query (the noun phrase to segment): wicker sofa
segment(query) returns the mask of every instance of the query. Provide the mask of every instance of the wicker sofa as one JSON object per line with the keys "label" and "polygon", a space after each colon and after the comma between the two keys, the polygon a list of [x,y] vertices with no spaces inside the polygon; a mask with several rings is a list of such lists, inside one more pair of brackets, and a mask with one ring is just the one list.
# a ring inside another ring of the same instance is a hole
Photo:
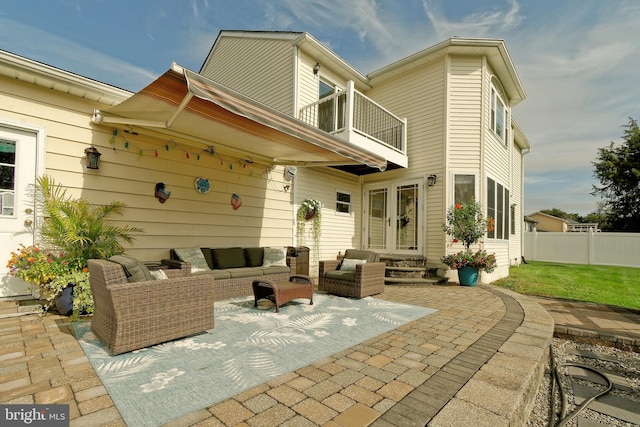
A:
{"label": "wicker sofa", "polygon": [[115,354],[123,353],[202,332],[214,328],[214,279],[209,276],[191,276],[180,270],[166,270],[167,280],[145,280],[133,282],[121,264],[106,260],[90,259],[88,263],[90,281],[95,307],[91,323],[91,328],[95,335]]}
{"label": "wicker sofa", "polygon": [[170,258],[161,260],[162,264],[167,265],[172,269],[180,269],[191,275],[215,277],[215,301],[253,295],[252,284],[254,280],[265,278],[272,282],[281,282],[288,281],[291,273],[296,271],[296,257],[287,256],[287,248],[250,247],[250,248],[235,247],[231,248],[175,248],[170,250]]}

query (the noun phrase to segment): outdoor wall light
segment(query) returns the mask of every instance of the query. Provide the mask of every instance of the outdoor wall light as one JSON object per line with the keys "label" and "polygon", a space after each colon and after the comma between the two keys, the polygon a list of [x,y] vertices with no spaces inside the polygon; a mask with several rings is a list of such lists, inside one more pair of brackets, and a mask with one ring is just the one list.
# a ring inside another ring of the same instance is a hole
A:
{"label": "outdoor wall light", "polygon": [[93,146],[89,147],[84,150],[86,157],[86,163],[87,163],[86,167],[89,169],[99,169],[99,165],[101,153]]}
{"label": "outdoor wall light", "polygon": [[433,186],[436,184],[437,180],[437,175],[433,174],[427,177],[427,182],[429,187]]}
{"label": "outdoor wall light", "polygon": [[317,75],[319,72],[320,68],[320,64],[318,62],[314,65],[313,70],[314,75]]}

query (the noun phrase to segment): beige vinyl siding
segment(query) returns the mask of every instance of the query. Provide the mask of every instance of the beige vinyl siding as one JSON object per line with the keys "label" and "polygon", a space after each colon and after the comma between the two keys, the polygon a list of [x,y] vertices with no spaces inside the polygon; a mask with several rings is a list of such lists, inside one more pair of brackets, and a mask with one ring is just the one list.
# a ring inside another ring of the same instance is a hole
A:
{"label": "beige vinyl siding", "polygon": [[[298,168],[293,189],[296,209],[305,198],[313,198],[322,202],[322,234],[320,240],[320,254],[314,254],[314,242],[307,237],[303,245],[311,249],[310,260],[312,276],[317,276],[317,260],[336,259],[338,253],[350,248],[361,248],[361,222],[362,198],[359,177],[329,168]],[[335,209],[336,199],[336,191],[351,193],[351,214],[337,213]],[[309,230],[309,225],[305,228]]]}
{"label": "beige vinyl siding", "polygon": [[202,70],[201,74],[256,100],[287,114],[293,114],[294,61],[293,56],[293,48],[289,40],[265,39],[226,36],[220,39],[206,68]]}
{"label": "beige vinyl siding", "polygon": [[[512,164],[514,156],[513,133],[510,125],[508,125],[509,133],[508,137],[510,142],[505,143],[490,128],[491,108],[491,97],[492,79],[495,74],[485,63],[484,84],[483,118],[484,144],[484,172],[481,184],[482,192],[482,197],[486,202],[486,181],[489,177],[509,190],[510,199],[508,205],[512,203],[517,195],[513,185],[514,179],[520,179],[514,176],[515,171]],[[493,275],[500,277],[508,275],[508,269],[515,256],[512,249],[517,242],[510,242],[515,236],[509,234],[509,240],[497,239],[487,239],[485,243],[486,251],[496,253],[498,267]],[[500,93],[505,103],[505,107],[509,112],[508,117],[510,117],[509,100],[500,91],[500,87],[498,83],[493,87]]]}
{"label": "beige vinyl siding", "polygon": [[449,167],[453,170],[479,171],[481,166],[481,160],[482,104],[482,63],[479,57],[467,57],[453,56],[450,62],[449,113]]}
{"label": "beige vinyl siding", "polygon": [[440,226],[444,220],[444,201],[446,184],[445,173],[445,99],[446,91],[445,60],[441,59],[432,63],[415,69],[394,79],[390,79],[368,91],[367,95],[398,116],[407,118],[407,151],[409,159],[409,168],[389,171],[382,174],[373,174],[363,177],[366,184],[378,181],[397,181],[420,178],[424,179],[427,175],[434,174],[438,176],[437,186],[424,188],[426,217],[423,239],[425,245],[424,254],[430,263],[438,259],[442,255],[444,248],[444,235]]}
{"label": "beige vinyl siding", "polygon": [[[293,242],[291,196],[283,188],[283,172],[280,166],[271,171],[264,165],[252,164],[245,167],[240,159],[203,153],[199,161],[193,154],[188,159],[182,149],[194,153],[202,149],[181,140],[127,134],[120,130],[114,144],[110,143],[113,128],[90,125],[92,109],[105,107],[76,97],[18,82],[1,79],[0,84],[0,119],[45,128],[46,134],[45,172],[67,188],[70,194],[87,198],[92,204],[105,204],[118,199],[126,204],[122,215],[113,217],[113,224],[141,227],[146,231],[131,246],[124,244],[127,253],[143,260],[158,260],[168,257],[170,248],[192,246],[226,247],[231,246],[287,246]],[[99,170],[87,170],[85,164],[83,150],[93,144],[102,154]],[[163,181],[172,196],[162,205],[154,196],[155,185]],[[197,176],[208,177],[212,190],[206,194],[200,194],[194,189]],[[229,204],[233,192],[242,196],[243,205],[235,212]],[[153,150],[143,151],[159,147],[157,158]],[[168,142],[172,148],[168,151],[163,148]],[[179,144],[179,148],[173,148],[172,142]],[[129,148],[125,148],[125,138],[129,143]]]}

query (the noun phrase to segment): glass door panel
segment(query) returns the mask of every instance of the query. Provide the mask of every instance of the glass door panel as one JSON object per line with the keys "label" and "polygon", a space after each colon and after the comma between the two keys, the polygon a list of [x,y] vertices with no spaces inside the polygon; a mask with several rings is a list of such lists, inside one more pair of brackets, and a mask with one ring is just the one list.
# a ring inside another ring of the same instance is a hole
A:
{"label": "glass door panel", "polygon": [[419,184],[412,184],[408,185],[396,186],[396,210],[395,251],[417,250],[419,241],[418,228],[418,200]]}
{"label": "glass door panel", "polygon": [[377,250],[387,250],[387,234],[388,212],[387,204],[388,202],[388,191],[386,187],[368,190],[367,222],[368,238],[368,249]]}

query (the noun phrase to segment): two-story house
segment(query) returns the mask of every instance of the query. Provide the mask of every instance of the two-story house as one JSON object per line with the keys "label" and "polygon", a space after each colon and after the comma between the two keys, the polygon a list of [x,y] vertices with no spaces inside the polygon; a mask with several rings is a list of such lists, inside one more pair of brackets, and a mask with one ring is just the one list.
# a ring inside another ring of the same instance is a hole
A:
{"label": "two-story house", "polygon": [[[332,134],[366,151],[380,155],[387,161],[386,170],[375,164],[337,165],[331,168],[300,167],[295,178],[293,201],[295,206],[307,197],[318,197],[326,207],[321,256],[332,256],[348,247],[360,247],[388,254],[426,257],[429,264],[437,265],[441,256],[449,249],[442,228],[447,207],[474,197],[496,221],[496,228],[484,240],[484,247],[497,255],[500,265],[494,277],[508,276],[508,265],[520,261],[523,188],[523,156],[530,148],[528,141],[511,116],[511,109],[526,97],[503,40],[452,38],[364,76],[307,33],[222,31],[201,69],[200,74]],[[345,199],[350,205],[348,213],[339,207]]]}
{"label": "two-story house", "polygon": [[[1,186],[0,247],[5,248],[0,260],[5,265],[10,251],[38,240],[39,215],[29,195],[36,177],[46,173],[78,195],[98,204],[120,199],[127,207],[119,221],[146,230],[126,252],[145,261],[166,258],[170,247],[295,246],[296,207],[307,197],[322,202],[322,233],[318,250],[312,254],[311,273],[315,273],[318,259],[334,258],[348,248],[363,248],[398,256],[425,257],[430,265],[438,266],[441,255],[460,249],[446,240],[442,228],[447,207],[475,197],[496,221],[496,229],[483,241],[484,249],[496,253],[499,267],[487,280],[508,275],[509,265],[520,260],[523,187],[523,158],[530,146],[511,116],[511,109],[526,96],[502,40],[452,38],[369,74],[363,74],[307,33],[221,31],[199,73],[176,64],[136,94],[0,50],[0,166]],[[24,295],[24,287],[4,272],[0,276],[0,296]],[[85,151],[94,148],[101,153],[99,169],[87,164]],[[169,198],[156,199],[155,190],[161,183]]]}

